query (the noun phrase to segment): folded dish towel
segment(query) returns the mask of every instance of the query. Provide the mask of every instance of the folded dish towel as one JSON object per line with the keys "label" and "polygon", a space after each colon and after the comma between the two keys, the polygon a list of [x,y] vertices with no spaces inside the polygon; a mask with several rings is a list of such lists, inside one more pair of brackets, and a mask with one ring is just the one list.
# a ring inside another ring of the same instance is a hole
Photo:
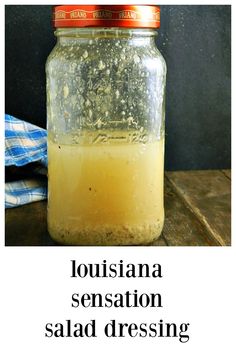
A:
{"label": "folded dish towel", "polygon": [[[7,169],[10,169],[13,175],[15,174],[16,180],[5,183],[5,207],[9,208],[18,206],[47,198],[47,179],[42,177],[47,175],[47,131],[34,125],[18,119],[9,115],[5,115],[5,165]],[[27,177],[16,179],[19,175],[22,177],[22,168]]]}

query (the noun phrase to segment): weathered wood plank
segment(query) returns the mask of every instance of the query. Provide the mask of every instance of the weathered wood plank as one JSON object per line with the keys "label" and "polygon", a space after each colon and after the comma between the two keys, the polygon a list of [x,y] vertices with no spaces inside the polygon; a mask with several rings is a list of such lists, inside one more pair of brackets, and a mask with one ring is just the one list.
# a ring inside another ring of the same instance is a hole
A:
{"label": "weathered wood plank", "polygon": [[169,246],[203,246],[216,245],[216,243],[208,234],[205,229],[205,228],[186,205],[173,188],[168,180],[169,179],[165,179],[165,223],[164,227],[163,234]]}
{"label": "weathered wood plank", "polygon": [[215,171],[209,170],[207,171],[190,171],[168,172],[166,175],[170,182],[177,192],[178,194],[191,209],[194,214],[205,227],[207,232],[218,244],[223,246],[231,244],[231,181],[223,175],[221,171],[213,170]]}
{"label": "weathered wood plank", "polygon": [[29,204],[19,207],[10,209],[6,209],[5,216],[5,246],[44,246],[57,245],[51,239],[47,231],[46,208],[47,202],[45,201],[38,202]]}
{"label": "weathered wood plank", "polygon": [[231,170],[222,170],[222,173],[231,180]]}

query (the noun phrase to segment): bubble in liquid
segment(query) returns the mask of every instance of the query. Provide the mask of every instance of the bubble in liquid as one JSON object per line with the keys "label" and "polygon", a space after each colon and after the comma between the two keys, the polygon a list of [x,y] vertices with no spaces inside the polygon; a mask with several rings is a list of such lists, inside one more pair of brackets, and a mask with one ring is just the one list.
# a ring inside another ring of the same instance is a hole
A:
{"label": "bubble in liquid", "polygon": [[104,61],[100,60],[98,65],[98,69],[101,70],[102,70],[107,66],[102,62]]}
{"label": "bubble in liquid", "polygon": [[83,54],[83,58],[87,59],[86,58],[88,57],[88,53],[86,49]]}
{"label": "bubble in liquid", "polygon": [[119,90],[116,90],[115,94],[117,99],[119,98],[120,94]]}
{"label": "bubble in liquid", "polygon": [[63,93],[65,100],[68,96],[69,94],[69,89],[68,85],[65,85],[63,89]]}

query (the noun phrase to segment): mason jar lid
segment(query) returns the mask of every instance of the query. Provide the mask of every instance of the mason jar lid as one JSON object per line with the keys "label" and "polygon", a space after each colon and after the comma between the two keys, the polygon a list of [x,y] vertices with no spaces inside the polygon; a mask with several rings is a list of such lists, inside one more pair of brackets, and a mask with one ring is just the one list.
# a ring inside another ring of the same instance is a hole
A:
{"label": "mason jar lid", "polygon": [[62,27],[60,28],[69,27],[117,27],[140,28],[160,28],[160,7],[153,5],[105,5],[63,5],[61,6],[55,6],[53,13],[53,24],[55,28]]}

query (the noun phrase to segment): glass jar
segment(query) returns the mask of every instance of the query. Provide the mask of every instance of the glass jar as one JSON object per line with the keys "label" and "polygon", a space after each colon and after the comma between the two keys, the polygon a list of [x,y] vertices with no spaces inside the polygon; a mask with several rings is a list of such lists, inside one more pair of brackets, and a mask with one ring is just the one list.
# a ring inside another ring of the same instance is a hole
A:
{"label": "glass jar", "polygon": [[54,10],[54,24],[56,28],[57,44],[48,58],[46,67],[47,81],[48,153],[48,173],[49,177],[48,190],[48,227],[51,237],[59,243],[75,245],[129,245],[148,244],[161,235],[164,219],[163,195],[165,95],[166,64],[155,44],[156,30],[159,26],[160,9],[156,6],[105,5],[76,5],[74,6],[57,6]]}

